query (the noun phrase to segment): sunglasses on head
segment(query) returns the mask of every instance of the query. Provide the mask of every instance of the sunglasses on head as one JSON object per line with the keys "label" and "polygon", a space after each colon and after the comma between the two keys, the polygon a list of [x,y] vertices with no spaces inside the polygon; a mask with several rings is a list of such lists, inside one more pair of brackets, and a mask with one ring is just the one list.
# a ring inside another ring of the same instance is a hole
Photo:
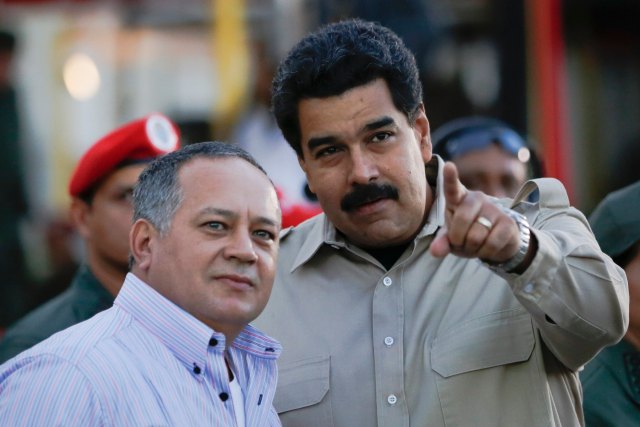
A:
{"label": "sunglasses on head", "polygon": [[524,162],[528,161],[530,157],[530,152],[522,138],[514,131],[510,129],[497,127],[490,127],[488,128],[481,128],[469,129],[454,133],[441,145],[438,150],[445,158],[452,159],[471,151],[483,149],[492,144],[496,144],[510,154]]}

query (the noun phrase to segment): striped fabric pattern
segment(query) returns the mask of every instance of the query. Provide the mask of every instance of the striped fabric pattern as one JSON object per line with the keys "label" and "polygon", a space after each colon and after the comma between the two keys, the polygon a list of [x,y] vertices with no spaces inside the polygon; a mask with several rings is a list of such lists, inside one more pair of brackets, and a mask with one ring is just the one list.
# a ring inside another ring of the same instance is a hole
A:
{"label": "striped fabric pattern", "polygon": [[[133,275],[129,274],[112,308],[55,335],[0,366],[0,426],[62,425],[67,426],[235,426],[235,415],[224,358],[225,336],[211,329],[171,302]],[[234,372],[245,395],[245,412],[246,426],[281,426],[272,404],[277,378],[276,360],[281,352],[281,344],[248,325],[230,347],[229,353]]]}

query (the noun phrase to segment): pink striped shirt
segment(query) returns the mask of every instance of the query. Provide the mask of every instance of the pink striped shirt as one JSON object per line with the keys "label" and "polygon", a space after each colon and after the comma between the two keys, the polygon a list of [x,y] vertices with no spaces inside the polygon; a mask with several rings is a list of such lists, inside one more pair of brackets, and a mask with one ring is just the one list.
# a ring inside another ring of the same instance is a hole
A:
{"label": "pink striped shirt", "polygon": [[[225,336],[211,329],[171,302],[133,275],[129,274],[112,308],[55,335],[0,366],[0,426],[39,425],[92,426],[112,425],[231,426],[236,425],[226,366],[224,360]],[[277,378],[276,360],[281,352],[281,344],[248,325],[230,346],[229,352],[237,379],[244,392],[246,426],[281,426],[272,404]]]}

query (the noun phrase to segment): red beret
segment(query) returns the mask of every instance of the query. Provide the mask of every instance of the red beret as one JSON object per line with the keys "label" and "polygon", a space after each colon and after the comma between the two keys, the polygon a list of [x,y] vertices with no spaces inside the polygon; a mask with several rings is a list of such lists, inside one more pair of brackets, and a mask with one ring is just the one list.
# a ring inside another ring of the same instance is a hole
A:
{"label": "red beret", "polygon": [[280,188],[276,187],[276,192],[281,206],[282,214],[282,229],[295,226],[308,219],[322,212],[322,210],[319,205],[300,203],[290,203],[285,196]]}
{"label": "red beret", "polygon": [[136,120],[126,124],[108,134],[95,143],[82,157],[76,166],[69,184],[69,193],[75,197],[79,196],[116,168],[121,163],[128,160],[132,161],[150,159],[176,150],[179,146],[179,131],[176,125],[165,116],[161,114],[154,113],[141,119]]}

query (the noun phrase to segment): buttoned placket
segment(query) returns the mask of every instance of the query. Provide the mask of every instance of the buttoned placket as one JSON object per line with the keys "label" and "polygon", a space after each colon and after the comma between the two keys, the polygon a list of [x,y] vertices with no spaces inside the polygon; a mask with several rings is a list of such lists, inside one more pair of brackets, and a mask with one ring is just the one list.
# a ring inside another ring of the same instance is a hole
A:
{"label": "buttoned placket", "polygon": [[403,340],[404,301],[401,279],[401,271],[397,266],[380,277],[373,297],[373,327],[376,392],[377,417],[381,426],[408,426],[408,411],[405,399],[403,395],[404,385]]}
{"label": "buttoned placket", "polygon": [[[224,357],[224,353],[225,341],[224,337],[219,337],[215,335],[208,340],[206,367],[200,367],[200,372],[198,375],[209,393],[210,398],[216,406],[221,405],[230,420],[235,424],[235,413],[233,403],[230,399],[231,395],[228,373]],[[194,364],[194,373],[196,373],[196,364]]]}

